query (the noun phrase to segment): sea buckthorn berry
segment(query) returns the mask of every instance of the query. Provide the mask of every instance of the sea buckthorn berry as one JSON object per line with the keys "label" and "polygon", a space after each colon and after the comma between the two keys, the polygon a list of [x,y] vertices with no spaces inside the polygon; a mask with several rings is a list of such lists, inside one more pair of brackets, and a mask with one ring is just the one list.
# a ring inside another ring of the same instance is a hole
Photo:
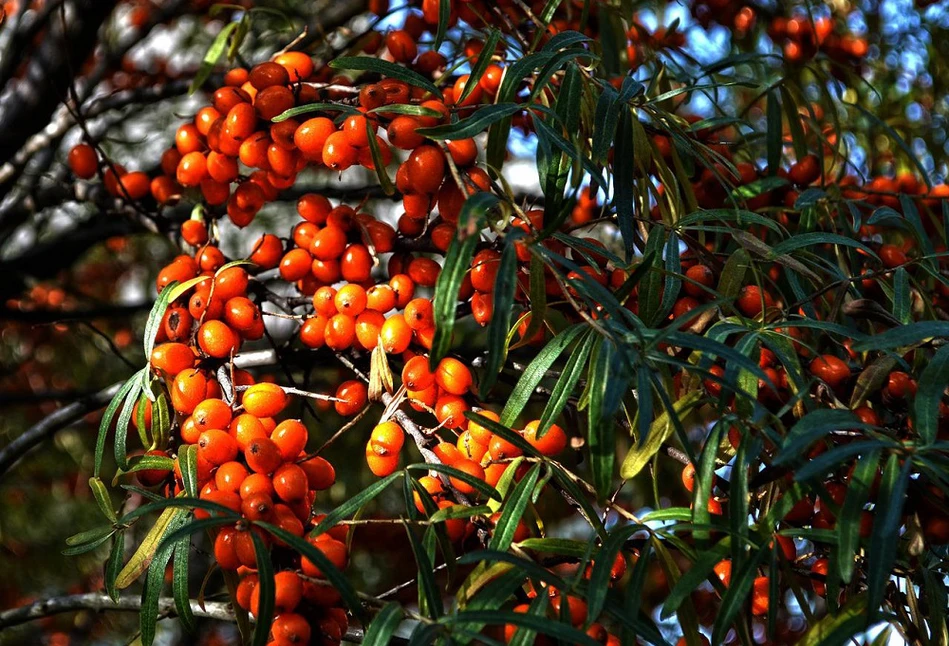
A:
{"label": "sea buckthorn berry", "polygon": [[365,453],[367,465],[372,473],[378,477],[385,477],[392,474],[398,468],[399,454],[396,453],[381,455],[373,448],[370,441],[366,446]]}
{"label": "sea buckthorn berry", "polygon": [[68,154],[68,164],[73,174],[82,179],[90,179],[95,176],[98,166],[98,159],[96,151],[91,145],[84,143],[80,143],[73,147]]}
{"label": "sea buckthorn berry", "polygon": [[229,461],[219,466],[215,473],[214,480],[218,490],[224,491],[228,491],[239,494],[241,486],[249,474],[247,468],[239,462],[235,461]]}
{"label": "sea buckthorn berry", "polygon": [[736,305],[739,311],[745,316],[751,318],[755,317],[761,314],[764,308],[775,307],[775,301],[771,295],[767,290],[763,291],[756,285],[749,285],[742,287],[736,300]]}
{"label": "sea buckthorn berry", "polygon": [[183,414],[190,415],[198,404],[205,399],[205,395],[207,391],[207,379],[201,370],[190,368],[181,371],[176,376],[171,389],[171,401],[175,410]]}
{"label": "sea buckthorn berry", "polygon": [[296,208],[299,215],[305,220],[321,226],[325,224],[328,215],[333,208],[329,200],[323,196],[315,193],[307,193],[300,197],[297,202]]}
{"label": "sea buckthorn berry", "polygon": [[346,349],[352,346],[356,338],[355,325],[355,321],[354,317],[344,314],[336,314],[328,320],[324,333],[325,344],[330,348],[337,351]]}
{"label": "sea buckthorn berry", "polygon": [[833,355],[824,354],[816,358],[810,363],[809,368],[811,373],[825,382],[832,388],[836,389],[843,385],[850,377],[851,374],[850,369],[844,361]]}
{"label": "sea buckthorn berry", "polygon": [[523,451],[516,445],[497,435],[493,435],[488,445],[489,451],[492,460],[499,461],[504,459],[517,457],[523,454]]}
{"label": "sea buckthorn berry", "polygon": [[493,292],[500,264],[500,253],[491,249],[485,249],[477,253],[472,260],[471,281],[473,288],[480,292],[489,293]]}
{"label": "sea buckthorn berry", "polygon": [[367,300],[366,308],[372,310],[385,314],[392,310],[396,305],[396,294],[392,287],[385,284],[373,286],[366,290]]}
{"label": "sea buckthorn berry", "polygon": [[792,165],[788,171],[788,178],[795,186],[802,187],[810,184],[819,179],[822,171],[820,159],[816,155],[808,154]]}
{"label": "sea buckthorn berry", "polygon": [[200,152],[189,152],[183,156],[179,162],[176,172],[176,178],[179,184],[183,186],[198,186],[207,175],[207,161],[205,155]]}
{"label": "sea buckthorn berry", "polygon": [[312,258],[307,250],[297,248],[289,251],[284,255],[280,261],[279,268],[280,274],[283,279],[289,282],[300,280],[309,273],[311,268]]}
{"label": "sea buckthorn berry", "polygon": [[488,449],[487,445],[476,442],[471,435],[470,428],[460,435],[456,444],[457,447],[464,457],[479,463],[481,462]]}
{"label": "sea buckthorn berry", "polygon": [[353,243],[346,247],[340,261],[340,266],[342,277],[349,282],[360,283],[364,283],[370,279],[374,261],[366,246],[360,243]]}
{"label": "sea buckthorn berry", "polygon": [[379,334],[386,319],[382,313],[372,310],[365,310],[355,319],[355,327],[356,341],[364,348],[368,350],[374,349],[378,344]]}
{"label": "sea buckthorn berry", "polygon": [[420,122],[417,118],[406,115],[397,115],[389,124],[387,128],[387,134],[390,144],[404,150],[412,150],[425,143],[425,138],[421,135],[415,132],[421,126]]}
{"label": "sea buckthorn berry", "polygon": [[257,265],[262,269],[271,269],[276,267],[279,263],[283,250],[283,246],[278,237],[272,234],[264,234],[255,244],[249,256],[249,260]]}
{"label": "sea buckthorn berry", "polygon": [[163,372],[169,376],[174,376],[187,368],[193,368],[196,357],[190,346],[183,343],[164,343],[155,347],[151,354],[150,363],[154,368]]}
{"label": "sea buckthorn berry", "polygon": [[[234,542],[237,531],[234,527],[225,527],[219,531],[214,540],[213,552],[215,560],[220,567],[224,570],[237,570],[241,563],[236,553]],[[250,591],[248,591],[248,607]]]}
{"label": "sea buckthorn berry", "polygon": [[192,413],[192,418],[197,429],[201,431],[213,429],[227,429],[232,421],[232,412],[230,406],[221,399],[211,398],[203,401],[197,405]]}
{"label": "sea buckthorn berry", "polygon": [[248,80],[251,85],[259,91],[273,86],[286,85],[290,82],[290,75],[285,67],[276,62],[266,62],[257,65],[250,70]]}
{"label": "sea buckthorn berry", "polygon": [[444,424],[447,428],[466,430],[469,423],[464,413],[470,409],[462,397],[448,394],[440,396],[436,401],[434,408],[436,418],[440,424]]}
{"label": "sea buckthorn berry", "polygon": [[[419,478],[418,483],[434,500],[436,503],[444,496],[444,489],[441,482],[438,478],[426,475]],[[425,508],[422,502],[421,496],[417,491],[413,491],[413,497],[415,501],[416,507],[420,513],[425,513]]]}
{"label": "sea buckthorn berry", "polygon": [[203,323],[198,330],[198,340],[200,348],[206,355],[216,358],[226,358],[236,351],[240,344],[240,339],[226,323],[216,320],[210,320]]}
{"label": "sea buckthorn berry", "polygon": [[326,459],[319,456],[315,456],[298,464],[303,469],[307,476],[309,489],[318,491],[327,489],[335,483],[335,471],[332,465]]}
{"label": "sea buckthorn berry", "polygon": [[307,619],[299,614],[284,612],[274,618],[271,630],[277,644],[306,644],[310,643],[312,633],[312,629]]}
{"label": "sea buckthorn berry", "polygon": [[698,264],[689,268],[686,272],[686,277],[690,280],[683,282],[684,291],[689,295],[695,297],[709,296],[711,292],[702,288],[704,287],[710,290],[714,287],[714,274],[708,266],[702,264]]}
{"label": "sea buckthorn berry", "polygon": [[200,436],[198,443],[198,455],[215,466],[219,466],[227,462],[233,461],[238,456],[238,446],[236,440],[225,431],[217,429],[212,429],[203,432]]}
{"label": "sea buckthorn berry", "polygon": [[418,53],[418,49],[415,41],[409,33],[404,30],[395,30],[386,35],[385,42],[387,48],[395,61],[406,64],[412,62],[416,57]]}
{"label": "sea buckthorn berry", "polygon": [[284,461],[290,461],[296,458],[301,451],[305,448],[308,438],[308,432],[305,426],[298,420],[285,420],[276,426],[270,436],[270,437],[277,445],[280,451],[281,456]]}
{"label": "sea buckthorn berry", "polygon": [[390,277],[389,286],[395,291],[396,301],[396,307],[405,308],[414,297],[415,285],[409,276],[405,274],[399,273]]}
{"label": "sea buckthorn berry", "polygon": [[366,290],[356,284],[349,284],[340,288],[337,292],[334,298],[334,303],[336,308],[339,313],[348,315],[354,317],[359,315],[365,310],[367,302]]}
{"label": "sea buckthorn berry", "polygon": [[273,474],[272,479],[274,489],[279,498],[284,501],[289,503],[301,500],[306,496],[308,489],[308,479],[306,474],[302,468],[295,464],[291,463],[280,465]]}
{"label": "sea buckthorn berry", "polygon": [[239,494],[242,500],[246,500],[253,497],[260,496],[271,498],[275,495],[271,478],[267,474],[256,473],[249,473],[242,482],[240,487]]}
{"label": "sea buckthorn berry", "polygon": [[434,194],[441,184],[445,174],[445,161],[443,152],[435,146],[426,144],[415,148],[405,163],[407,167],[408,178],[413,188],[417,192],[427,194]]}
{"label": "sea buckthorn berry", "polygon": [[553,456],[558,454],[566,448],[567,444],[567,436],[564,430],[558,424],[551,424],[547,431],[542,437],[538,437],[538,433],[540,425],[540,420],[535,420],[528,423],[522,433],[524,437],[537,451],[546,456]]}
{"label": "sea buckthorn berry", "polygon": [[225,304],[224,313],[225,322],[232,328],[241,332],[251,329],[257,322],[261,320],[261,313],[257,305],[245,297],[241,296],[237,296],[229,299]]}
{"label": "sea buckthorn berry", "polygon": [[405,351],[411,343],[412,339],[412,331],[402,314],[395,314],[387,319],[380,331],[380,336],[383,349],[390,354],[399,354]]}
{"label": "sea buckthorn berry", "polygon": [[300,329],[299,336],[302,343],[309,348],[317,348],[322,347],[325,343],[325,331],[328,320],[326,316],[308,317],[304,322]]}
{"label": "sea buckthorn berry", "polygon": [[382,456],[393,454],[397,454],[401,449],[404,443],[404,431],[398,424],[392,421],[388,421],[377,425],[372,431],[369,444],[375,453]]}
{"label": "sea buckthorn berry", "polygon": [[276,56],[273,62],[282,66],[288,72],[289,82],[296,83],[306,80],[313,72],[314,68],[313,62],[309,55],[302,52],[292,51],[288,51]]}
{"label": "sea buckthorn berry", "polygon": [[349,380],[344,382],[339,386],[335,395],[336,399],[341,400],[335,402],[335,409],[338,414],[345,417],[352,416],[358,413],[368,402],[368,390],[365,384],[359,381],[353,380]]}
{"label": "sea buckthorn berry", "polygon": [[415,391],[425,390],[434,384],[436,380],[436,376],[429,368],[429,362],[427,357],[422,355],[418,355],[408,360],[403,367],[402,376],[402,381],[408,390]]}
{"label": "sea buckthorn berry", "polygon": [[404,316],[407,324],[412,330],[426,329],[434,326],[435,323],[433,306],[431,300],[427,298],[415,298],[406,304],[404,310]]}
{"label": "sea buckthorn berry", "polygon": [[336,226],[326,226],[317,233],[310,246],[309,251],[315,258],[326,261],[337,259],[342,255],[345,250],[347,242],[347,237],[345,231]]}
{"label": "sea buckthorn berry", "polygon": [[341,131],[336,131],[326,138],[322,152],[322,161],[324,165],[333,170],[338,171],[342,171],[347,169],[357,162],[359,150],[351,144],[347,134]]}
{"label": "sea buckthorn berry", "polygon": [[256,473],[267,474],[273,473],[281,464],[282,460],[279,448],[275,442],[268,438],[255,438],[249,442],[244,452],[245,460],[250,468]]}
{"label": "sea buckthorn berry", "polygon": [[908,263],[908,257],[904,251],[898,246],[891,244],[882,244],[879,250],[878,254],[884,266],[891,269]]}
{"label": "sea buckthorn berry", "polygon": [[331,120],[325,117],[317,117],[303,121],[295,132],[293,138],[295,146],[309,159],[321,161],[327,139],[337,131],[335,125]]}
{"label": "sea buckthorn berry", "polygon": [[[480,444],[489,445],[494,434],[488,429],[482,426],[476,420],[470,420],[468,429],[471,433],[473,439]],[[490,410],[482,409],[475,411],[477,414],[489,420],[496,422],[500,422],[500,415]]]}
{"label": "sea buckthorn berry", "polygon": [[460,361],[452,357],[446,357],[440,361],[435,371],[435,379],[437,384],[443,391],[453,395],[463,395],[470,390],[473,382],[472,376],[470,370]]}
{"label": "sea buckthorn berry", "polygon": [[[484,480],[485,473],[483,468],[477,463],[471,459],[463,458],[451,465],[456,469],[479,480]],[[453,476],[448,479],[453,487],[463,494],[468,495],[474,494],[477,491],[475,487],[469,483],[464,481],[457,477]]]}
{"label": "sea buckthorn berry", "polygon": [[280,413],[286,406],[288,402],[288,397],[284,390],[278,385],[264,382],[253,385],[243,392],[241,403],[247,413],[260,418],[272,417]]}
{"label": "sea buckthorn berry", "polygon": [[[330,537],[323,538],[324,534],[314,539],[309,539],[312,544],[323,553],[323,555],[338,569],[345,569],[348,561],[348,556],[345,543]],[[304,556],[301,560],[301,569],[304,575],[311,577],[323,578],[323,572],[311,561]]]}
{"label": "sea buckthorn berry", "polygon": [[272,519],[274,511],[274,503],[271,496],[264,494],[254,494],[241,498],[241,512],[244,517],[251,521],[268,521]]}

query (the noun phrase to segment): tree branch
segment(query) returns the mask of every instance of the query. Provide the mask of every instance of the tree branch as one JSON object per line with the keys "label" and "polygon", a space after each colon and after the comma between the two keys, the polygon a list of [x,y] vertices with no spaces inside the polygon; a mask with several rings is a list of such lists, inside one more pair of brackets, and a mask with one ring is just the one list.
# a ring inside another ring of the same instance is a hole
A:
{"label": "tree branch", "polygon": [[[124,596],[114,602],[108,595],[101,593],[84,593],[73,595],[54,597],[24,606],[0,612],[0,630],[52,615],[70,612],[85,611],[101,612],[106,611],[122,611],[139,612],[142,605],[141,597]],[[197,617],[235,623],[236,619],[230,604],[225,602],[205,601],[203,607],[195,600],[190,600],[191,611]],[[174,599],[168,597],[159,598],[159,617],[177,616]],[[344,641],[362,643],[365,634],[362,627],[350,626],[343,637]],[[391,643],[406,643],[405,640],[395,638]]]}
{"label": "tree branch", "polygon": [[8,470],[28,452],[58,432],[79,420],[87,414],[105,406],[119,390],[124,381],[114,384],[100,391],[57,410],[34,425],[11,442],[0,451],[0,480]]}

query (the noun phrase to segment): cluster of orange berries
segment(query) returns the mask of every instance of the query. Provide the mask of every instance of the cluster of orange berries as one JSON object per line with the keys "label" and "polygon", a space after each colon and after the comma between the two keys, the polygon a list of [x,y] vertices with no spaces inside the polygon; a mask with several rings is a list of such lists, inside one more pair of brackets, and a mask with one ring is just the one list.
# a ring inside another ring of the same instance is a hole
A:
{"label": "cluster of orange berries", "polygon": [[[265,521],[301,539],[324,518],[313,511],[317,492],[328,489],[335,481],[334,467],[321,456],[305,454],[309,435],[306,425],[295,419],[276,420],[290,401],[282,387],[266,382],[255,383],[246,372],[234,370],[233,386],[242,391],[239,408],[219,397],[220,386],[192,368],[183,368],[184,360],[176,364],[170,361],[175,343],[166,343],[154,349],[152,366],[171,382],[175,410],[186,417],[180,425],[181,446],[196,444],[196,473],[200,499],[219,504],[239,514],[243,520],[217,530],[213,547],[214,559],[223,570],[236,570],[241,578],[236,598],[239,605],[254,614],[258,612],[257,556],[251,531],[272,550],[285,550],[293,565],[275,575],[277,615],[272,624],[273,643],[280,645],[304,643],[339,644],[349,624],[336,589],[313,580],[324,576],[316,564],[290,550],[280,539],[271,536],[246,521]],[[346,527],[336,527],[307,540],[339,569],[347,567]],[[176,457],[173,482],[167,483],[171,472],[160,469],[146,469],[136,472],[140,483],[152,487],[166,484],[169,497],[183,488],[180,462]],[[195,518],[208,518],[207,512],[197,508]],[[320,642],[309,642],[311,635],[319,635]],[[146,425],[152,411],[146,407]],[[151,454],[166,455],[157,449]]]}

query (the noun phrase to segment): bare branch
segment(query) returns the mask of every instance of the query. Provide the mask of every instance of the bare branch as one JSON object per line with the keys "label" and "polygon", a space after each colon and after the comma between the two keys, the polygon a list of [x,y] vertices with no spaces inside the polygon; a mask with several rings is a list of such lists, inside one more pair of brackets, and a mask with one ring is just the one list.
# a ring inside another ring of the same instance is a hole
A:
{"label": "bare branch", "polygon": [[[87,611],[99,612],[110,611],[122,611],[137,612],[141,610],[142,602],[141,597],[126,596],[114,601],[107,595],[102,593],[85,593],[73,595],[54,597],[21,607],[0,612],[0,630],[52,615],[70,612]],[[191,599],[190,604],[192,613],[197,617],[235,623],[236,618],[230,604],[225,602],[205,601],[203,606],[196,600]],[[167,597],[159,598],[159,617],[177,617],[174,599]],[[350,626],[343,638],[346,641],[360,643],[364,640],[364,630],[358,626]],[[406,643],[397,638],[393,643]]]}
{"label": "bare branch", "polygon": [[61,430],[80,420],[87,414],[105,406],[120,389],[124,382],[118,382],[92,395],[83,398],[56,411],[31,427],[11,442],[0,451],[0,479],[24,455],[32,449]]}

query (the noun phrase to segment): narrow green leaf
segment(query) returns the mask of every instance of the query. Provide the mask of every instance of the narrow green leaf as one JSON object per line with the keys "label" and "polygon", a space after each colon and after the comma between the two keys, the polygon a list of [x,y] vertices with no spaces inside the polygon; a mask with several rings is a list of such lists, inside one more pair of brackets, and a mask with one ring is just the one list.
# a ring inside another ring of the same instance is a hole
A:
{"label": "narrow green leaf", "polygon": [[124,470],[128,468],[128,460],[126,444],[129,426],[138,397],[142,390],[142,377],[148,369],[147,367],[132,377],[132,385],[126,395],[125,400],[116,423],[116,428],[114,438],[114,455],[118,467]]}
{"label": "narrow green leaf", "polygon": [[571,395],[573,395],[580,377],[586,368],[588,359],[595,340],[595,336],[592,330],[586,332],[579,342],[576,351],[571,354],[564,369],[554,387],[542,414],[539,427],[536,432],[537,438],[542,438],[564,409]]}
{"label": "narrow green leaf", "polygon": [[227,47],[227,42],[229,38],[238,26],[239,22],[231,22],[224,26],[212,42],[201,63],[189,88],[189,94],[194,94],[204,83],[208,78]]}
{"label": "narrow green leaf", "polygon": [[492,625],[501,625],[508,624],[529,629],[550,636],[567,644],[593,646],[598,646],[598,643],[585,633],[567,624],[551,620],[545,617],[523,613],[517,613],[512,611],[496,610],[487,611],[477,610],[469,610],[460,612],[450,618],[452,623],[478,623]]}
{"label": "narrow green leaf", "polygon": [[257,565],[258,575],[258,587],[256,592],[259,596],[258,609],[256,615],[256,623],[252,642],[253,646],[265,646],[268,642],[271,624],[274,616],[276,591],[275,584],[275,575],[270,552],[266,544],[258,534],[252,531],[251,536],[253,542]]}
{"label": "narrow green leaf", "polygon": [[493,315],[488,325],[487,358],[484,372],[480,384],[480,395],[485,396],[491,391],[504,364],[507,354],[507,339],[510,328],[514,298],[517,286],[518,263],[514,238],[521,237],[508,235],[501,253],[493,295]]}
{"label": "narrow green leaf", "polygon": [[[159,602],[162,590],[164,586],[166,566],[171,558],[174,548],[174,544],[168,544],[155,553],[154,557],[147,566],[148,572],[142,594],[142,604],[140,612],[140,620],[141,642],[143,646],[151,646],[154,640],[159,610]],[[173,531],[177,529],[187,521],[188,514],[182,512],[172,516],[167,529]]]}
{"label": "narrow green leaf", "polygon": [[179,539],[174,547],[173,570],[173,596],[177,614],[183,626],[188,633],[194,633],[196,626],[190,603],[190,596],[188,587],[190,546],[190,537],[186,536]]}
{"label": "narrow green leaf", "polygon": [[405,471],[436,471],[447,475],[452,478],[460,480],[472,487],[487,498],[500,499],[500,495],[492,486],[472,475],[461,471],[445,464],[423,463],[408,465]]}
{"label": "narrow green leaf", "polygon": [[490,65],[501,37],[501,33],[498,29],[491,27],[476,61],[472,67],[464,89],[460,97],[456,98],[456,104],[463,105],[465,100],[479,83],[485,72]]}
{"label": "narrow green leaf", "polygon": [[387,646],[391,643],[391,639],[397,629],[403,618],[403,612],[401,606],[393,601],[385,605],[373,619],[367,628],[362,641],[363,646]]}
{"label": "narrow green leaf", "polygon": [[338,506],[331,512],[315,527],[310,531],[309,536],[314,537],[326,532],[333,527],[341,520],[348,517],[377,496],[384,490],[396,479],[402,477],[402,472],[398,471],[372,484],[361,492]]}
{"label": "narrow green leaf", "polygon": [[860,633],[866,622],[868,603],[867,594],[861,594],[850,599],[844,606],[834,613],[829,613],[819,621],[811,626],[798,642],[798,646],[843,646],[851,642],[855,635]]}
{"label": "narrow green leaf", "polygon": [[352,106],[342,104],[318,102],[301,105],[291,108],[278,115],[271,120],[272,123],[279,123],[285,120],[314,112],[341,112],[347,115],[356,115],[361,114],[357,109]]}
{"label": "narrow green leaf", "polygon": [[938,350],[923,370],[920,376],[916,396],[913,403],[915,415],[914,426],[922,441],[927,445],[936,442],[939,425],[939,408],[946,386],[949,382],[949,344]]}
{"label": "narrow green leaf", "polygon": [[107,519],[114,523],[117,519],[108,490],[99,477],[90,477],[89,484],[100,510]]}
{"label": "narrow green leaf", "polygon": [[380,186],[385,194],[389,196],[394,195],[396,191],[395,186],[390,178],[381,153],[378,141],[376,138],[375,127],[369,119],[366,119],[366,126],[368,137],[368,142],[373,166],[379,180]]}
{"label": "narrow green leaf", "polygon": [[501,508],[501,515],[497,522],[488,548],[500,551],[506,550],[510,545],[518,525],[522,518],[529,502],[531,494],[539,476],[540,464],[535,464],[521,480],[515,486]]}
{"label": "narrow green leaf", "polygon": [[359,71],[366,71],[379,74],[384,77],[400,80],[414,86],[427,90],[437,97],[441,98],[441,92],[433,83],[418,73],[395,63],[368,56],[359,56],[357,57],[339,57],[330,62],[330,68],[337,69]]}
{"label": "narrow green leaf", "polygon": [[434,297],[434,316],[436,327],[429,360],[433,371],[447,353],[450,346],[455,322],[459,290],[465,275],[470,269],[471,261],[478,243],[487,212],[496,206],[499,201],[495,195],[485,192],[480,192],[471,196],[465,201],[460,213],[458,228],[459,234],[451,240],[442,269],[437,278]]}
{"label": "narrow green leaf", "polygon": [[[675,432],[675,427],[669,411],[665,409],[650,426],[648,436],[643,438],[628,452],[620,468],[620,476],[624,479],[629,479],[636,476],[649,461],[659,450],[663,444]],[[674,415],[680,419],[687,415],[703,396],[702,392],[695,390],[690,390],[673,404]]]}
{"label": "narrow green leaf", "polygon": [[731,551],[731,539],[726,537],[709,549],[701,552],[693,564],[686,570],[675,584],[662,606],[660,618],[664,620],[670,618],[695,589],[712,576],[715,576],[712,569]]}
{"label": "narrow green leaf", "polygon": [[164,288],[158,297],[151,309],[144,329],[143,338],[146,363],[150,361],[152,352],[154,348],[157,332],[169,304],[171,295],[178,283],[174,280]]}
{"label": "narrow green leaf", "polygon": [[941,321],[925,321],[889,329],[880,334],[872,335],[856,341],[853,345],[854,350],[860,352],[870,350],[879,350],[903,347],[919,343],[927,339],[936,338],[949,338],[949,322]]}
{"label": "narrow green leaf", "polygon": [[432,45],[432,50],[438,50],[444,40],[448,30],[449,21],[452,9],[452,0],[439,0],[439,4],[438,19],[434,42]]}
{"label": "narrow green leaf", "polygon": [[911,322],[911,298],[909,278],[908,273],[904,267],[899,267],[894,273],[893,314],[895,318],[905,325]]}
{"label": "narrow green leaf", "polygon": [[780,466],[801,458],[814,442],[835,430],[868,428],[849,410],[827,409],[819,409],[809,413],[802,418],[790,429],[778,454],[772,462],[773,466]]}
{"label": "narrow green leaf", "polygon": [[749,253],[743,248],[739,248],[735,252],[731,254],[726,262],[719,280],[717,291],[720,296],[723,300],[730,301],[737,297],[744,283],[746,273],[751,265],[751,261]]}
{"label": "narrow green leaf", "polygon": [[510,427],[514,423],[548,370],[564,351],[587,327],[583,324],[575,324],[562,332],[555,337],[538,353],[527,367],[515,386],[502,412],[500,421],[501,425]]}
{"label": "narrow green leaf", "polygon": [[621,552],[623,545],[633,534],[644,529],[644,525],[636,524],[629,524],[611,531],[609,536],[597,552],[594,560],[589,579],[589,586],[586,600],[588,605],[587,623],[593,623],[599,616],[605,603],[610,586],[612,569],[617,557]]}
{"label": "narrow green leaf", "polygon": [[126,396],[137,383],[140,384],[140,374],[136,373],[125,382],[112,398],[104,413],[100,422],[95,451],[94,472],[94,476],[98,477],[101,469],[101,465],[104,452],[106,439],[111,426],[111,423],[118,409],[125,400]]}
{"label": "narrow green leaf", "polygon": [[549,538],[528,538],[516,544],[521,548],[543,553],[548,553],[582,558],[589,552],[590,546],[590,542],[570,539],[547,537]]}
{"label": "narrow green leaf", "polygon": [[444,614],[444,608],[440,592],[434,577],[434,566],[428,554],[415,534],[411,526],[405,523],[405,529],[418,567],[419,593],[419,606],[426,606],[428,611],[432,618],[437,618]]}
{"label": "narrow green leaf", "polygon": [[839,536],[837,563],[841,579],[846,584],[850,583],[855,565],[854,558],[858,547],[860,536],[861,515],[868,498],[871,484],[876,475],[880,457],[880,449],[874,449],[869,451],[858,460],[850,480],[837,524]]}
{"label": "narrow green leaf", "polygon": [[199,494],[199,487],[197,477],[197,444],[183,445],[179,450],[178,459],[180,466],[183,489],[188,497],[197,498]]}
{"label": "narrow green leaf", "polygon": [[868,613],[866,617],[866,624],[872,624],[877,618],[877,614],[883,600],[898,546],[902,514],[913,461],[909,459],[902,460],[897,454],[890,454],[881,480],[867,560]]}
{"label": "narrow green leaf", "polygon": [[469,116],[454,123],[422,128],[417,128],[416,133],[434,140],[446,140],[450,141],[470,138],[484,131],[491,125],[525,108],[521,105],[509,103],[491,104],[477,109]]}
{"label": "narrow green leaf", "polygon": [[104,569],[104,586],[107,593],[113,601],[117,601],[119,597],[118,591],[116,585],[116,579],[122,567],[124,557],[125,537],[124,531],[119,531],[114,534],[114,538],[112,548]]}

